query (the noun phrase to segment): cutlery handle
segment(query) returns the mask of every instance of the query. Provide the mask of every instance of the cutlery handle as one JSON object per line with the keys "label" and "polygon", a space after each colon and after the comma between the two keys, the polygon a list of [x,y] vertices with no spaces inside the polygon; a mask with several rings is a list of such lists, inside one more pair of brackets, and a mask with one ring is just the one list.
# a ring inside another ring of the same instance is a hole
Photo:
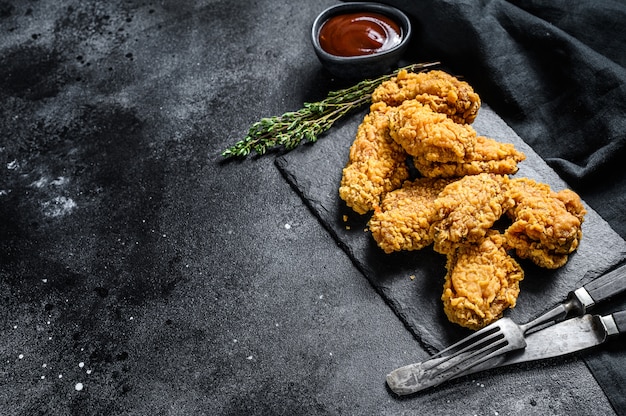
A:
{"label": "cutlery handle", "polygon": [[606,336],[610,337],[621,334],[626,333],[626,310],[622,310],[608,315],[602,316],[598,315],[594,316],[594,322],[599,326],[593,326],[603,328]]}
{"label": "cutlery handle", "polygon": [[626,263],[616,269],[599,277],[583,286],[587,293],[593,301],[590,305],[584,305],[587,307],[600,302],[620,293],[626,289]]}
{"label": "cutlery handle", "polygon": [[614,320],[617,327],[618,331],[622,334],[626,333],[626,310],[616,312],[612,314],[613,320]]}

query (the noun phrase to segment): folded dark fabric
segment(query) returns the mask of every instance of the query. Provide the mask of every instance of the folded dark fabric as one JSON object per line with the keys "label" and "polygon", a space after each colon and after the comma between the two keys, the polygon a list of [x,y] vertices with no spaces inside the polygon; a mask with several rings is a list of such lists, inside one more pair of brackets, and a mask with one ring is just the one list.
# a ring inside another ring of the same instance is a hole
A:
{"label": "folded dark fabric", "polygon": [[538,0],[503,1],[447,0],[382,0],[408,13],[415,25],[411,60],[438,60],[453,73],[463,76],[510,126],[593,207],[605,218],[620,235],[626,238],[626,211],[622,208],[626,202],[626,168],[622,161],[626,155],[626,33],[622,26],[626,20],[626,2],[610,0],[589,0],[573,2],[565,0],[544,1]]}

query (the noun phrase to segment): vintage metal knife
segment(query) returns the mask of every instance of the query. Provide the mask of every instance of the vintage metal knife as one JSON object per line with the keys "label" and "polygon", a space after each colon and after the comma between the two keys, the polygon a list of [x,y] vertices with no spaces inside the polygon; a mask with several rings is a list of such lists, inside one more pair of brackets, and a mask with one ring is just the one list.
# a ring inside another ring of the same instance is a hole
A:
{"label": "vintage metal knife", "polygon": [[[560,356],[588,349],[603,343],[610,337],[626,332],[626,310],[603,316],[586,314],[581,317],[573,318],[547,327],[541,330],[526,335],[526,347],[491,359],[455,376],[454,378],[490,369],[524,362],[533,361]],[[421,366],[422,362],[399,368],[387,375],[387,383],[392,391],[399,395],[413,394],[424,389],[419,381],[422,371]]]}

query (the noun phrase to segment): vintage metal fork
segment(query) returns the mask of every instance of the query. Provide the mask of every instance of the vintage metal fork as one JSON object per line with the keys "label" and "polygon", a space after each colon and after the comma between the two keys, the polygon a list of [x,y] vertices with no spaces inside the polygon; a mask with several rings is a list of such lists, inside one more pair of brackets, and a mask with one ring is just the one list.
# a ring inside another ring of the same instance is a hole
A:
{"label": "vintage metal fork", "polygon": [[502,318],[434,355],[426,361],[399,368],[387,375],[387,382],[392,391],[400,395],[411,394],[440,384],[494,357],[526,346],[525,335],[530,331],[545,327],[573,316],[581,316],[594,305],[625,290],[626,286],[626,263],[614,270],[601,276],[570,293],[565,301],[541,316],[520,326],[508,318]]}

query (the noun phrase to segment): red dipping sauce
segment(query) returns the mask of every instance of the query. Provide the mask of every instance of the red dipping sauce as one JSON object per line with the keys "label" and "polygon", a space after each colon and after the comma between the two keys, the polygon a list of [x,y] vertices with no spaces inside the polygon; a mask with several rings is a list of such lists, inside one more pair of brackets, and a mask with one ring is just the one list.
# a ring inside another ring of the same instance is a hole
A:
{"label": "red dipping sauce", "polygon": [[400,44],[402,39],[402,32],[399,24],[392,19],[382,14],[371,12],[360,12],[336,15],[324,22],[319,33],[319,41],[322,49],[333,55],[346,57],[368,55],[388,50]]}

